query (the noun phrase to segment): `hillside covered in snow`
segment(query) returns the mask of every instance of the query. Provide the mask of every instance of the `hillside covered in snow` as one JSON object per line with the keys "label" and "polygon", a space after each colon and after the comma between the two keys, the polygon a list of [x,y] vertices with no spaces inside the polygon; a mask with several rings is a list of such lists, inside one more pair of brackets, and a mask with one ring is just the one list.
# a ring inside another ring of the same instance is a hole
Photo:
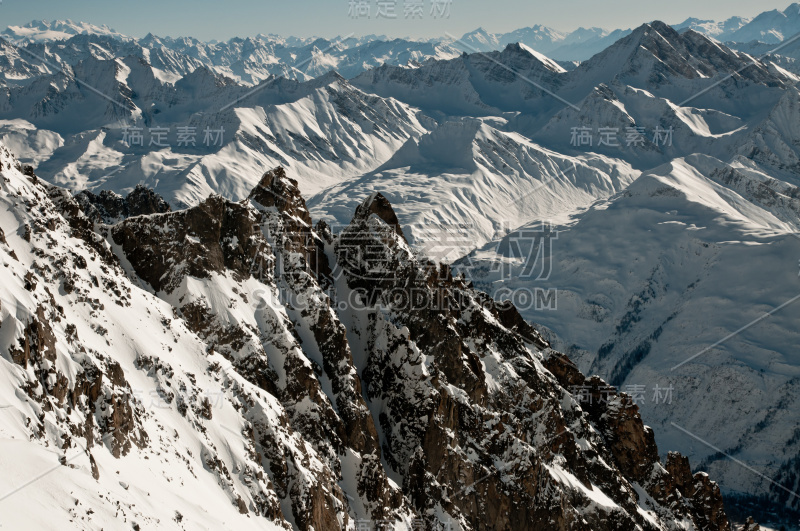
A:
{"label": "hillside covered in snow", "polygon": [[[294,182],[280,169],[265,174],[247,198],[235,203],[215,194],[191,209],[148,213],[146,195],[128,201],[142,212],[109,225],[91,217],[98,198],[77,201],[64,190],[45,183],[0,145],[1,256],[4,268],[0,312],[3,376],[0,382],[4,504],[14,503],[15,511],[2,510],[4,526],[302,529],[409,529],[506,529],[730,529],[718,487],[704,473],[691,474],[688,460],[674,452],[662,463],[652,435],[629,396],[611,391],[599,377],[587,378],[522,320],[513,305],[495,302],[440,265],[418,257],[408,246],[389,202],[377,193],[359,206],[348,228],[334,236],[323,222],[314,226]],[[566,388],[583,383],[599,400],[585,410]],[[424,293],[434,305],[400,304],[401,294]]]}
{"label": "hillside covered in snow", "polygon": [[[729,529],[747,516],[790,529],[800,520],[800,336],[800,75],[794,58],[800,48],[800,5],[748,19],[653,21],[628,30],[581,29],[566,33],[538,25],[499,35],[479,28],[459,39],[303,38],[262,35],[209,43],[188,37],[128,37],[106,27],[64,20],[11,26],[0,35],[0,202],[0,287],[0,446],[9,494],[0,504],[17,503],[41,526],[109,527],[119,522],[146,527],[359,529],[359,522],[386,522],[391,529],[588,529]],[[36,509],[56,499],[56,520]],[[52,471],[26,488],[30,470]]]}

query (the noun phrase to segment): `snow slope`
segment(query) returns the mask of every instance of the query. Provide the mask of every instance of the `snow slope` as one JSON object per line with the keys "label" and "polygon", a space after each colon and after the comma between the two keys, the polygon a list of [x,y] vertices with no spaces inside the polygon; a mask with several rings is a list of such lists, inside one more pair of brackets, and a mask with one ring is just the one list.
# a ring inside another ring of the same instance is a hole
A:
{"label": "snow slope", "polygon": [[[707,156],[697,155],[677,160],[646,172],[623,192],[606,201],[599,201],[567,226],[556,227],[549,278],[538,280],[521,272],[531,243],[523,238],[521,252],[507,242],[519,241],[520,233],[510,235],[465,258],[458,265],[491,294],[519,297],[536,289],[557,289],[557,310],[529,305],[523,316],[552,330],[556,345],[568,352],[584,371],[596,373],[623,389],[640,384],[648,392],[641,404],[644,416],[657,427],[659,444],[684,448],[713,475],[721,478],[727,492],[787,499],[780,489],[675,427],[673,422],[789,489],[797,488],[786,475],[800,451],[795,433],[800,361],[791,347],[800,340],[795,324],[800,316],[800,305],[790,303],[800,298],[798,215],[800,208],[794,188],[783,188],[745,159],[728,164]],[[669,404],[652,400],[655,386],[675,387]],[[504,275],[496,266],[498,256],[516,272]],[[779,308],[764,321],[764,314]]]}
{"label": "snow slope", "polygon": [[[144,290],[112,261],[108,243],[99,236],[82,239],[77,225],[58,213],[52,201],[60,199],[61,191],[48,198],[47,188],[30,183],[18,170],[5,147],[0,147],[2,166],[1,212],[3,281],[0,290],[0,340],[2,347],[0,393],[0,460],[3,468],[2,525],[9,528],[36,527],[106,528],[122,525],[170,529],[236,527],[248,529],[281,529],[279,525],[242,516],[236,504],[238,491],[250,503],[251,496],[271,496],[267,481],[250,476],[254,462],[245,444],[235,444],[244,421],[231,400],[232,386],[254,388],[239,377],[207,371],[215,356],[206,356],[206,345],[180,320],[175,320],[171,307]],[[253,396],[268,416],[280,416],[280,407],[275,400]],[[198,432],[203,398],[217,402],[207,414],[215,419]]]}
{"label": "snow slope", "polygon": [[[335,74],[306,83],[277,78],[252,91],[200,68],[173,85],[161,83],[142,61],[98,61],[93,59],[80,64],[83,78],[63,74],[56,77],[62,84],[63,91],[40,100],[42,93],[37,83],[20,89],[9,98],[16,103],[5,112],[8,117],[26,116],[3,121],[4,136],[24,153],[37,153],[30,161],[53,182],[75,190],[107,188],[123,193],[143,182],[177,205],[195,204],[214,191],[238,199],[248,195],[258,171],[281,164],[295,172],[304,191],[313,192],[352,176],[368,172],[385,162],[411,137],[421,134],[430,120],[420,119],[417,110],[399,102],[363,93]],[[162,146],[152,145],[152,136],[145,137],[141,146],[125,144],[125,127],[140,127],[146,136],[150,127],[167,128],[169,133]],[[94,86],[107,87],[107,93],[120,95],[118,105],[86,89],[76,80],[91,78]],[[194,145],[176,145],[178,127],[194,127]],[[205,138],[205,129],[224,130],[219,143]],[[49,152],[39,150],[41,134],[48,138]],[[116,76],[129,72],[122,82]],[[30,134],[34,126],[39,136]],[[76,133],[76,127],[88,128]]]}
{"label": "snow slope", "polygon": [[569,157],[544,149],[518,134],[499,131],[487,123],[476,119],[444,122],[431,132],[410,140],[385,164],[360,178],[334,186],[312,197],[308,204],[314,217],[342,226],[348,224],[354,207],[372,193],[381,192],[392,202],[411,242],[435,259],[448,262],[533,219],[555,219],[565,221],[600,198],[605,198],[623,189],[639,174],[625,163],[597,155]]}

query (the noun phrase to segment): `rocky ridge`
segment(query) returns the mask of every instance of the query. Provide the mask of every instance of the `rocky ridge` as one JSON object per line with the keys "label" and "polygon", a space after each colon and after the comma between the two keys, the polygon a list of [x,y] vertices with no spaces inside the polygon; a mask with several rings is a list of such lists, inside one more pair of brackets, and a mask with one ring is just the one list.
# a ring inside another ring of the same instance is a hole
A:
{"label": "rocky ridge", "polygon": [[[59,450],[66,482],[80,484],[85,473],[107,494],[73,493],[76,507],[63,507],[63,523],[98,526],[120,492],[154,492],[160,500],[142,499],[115,516],[142,525],[154,521],[212,526],[175,502],[176,483],[146,481],[146,474],[130,472],[120,483],[119,467],[153,470],[189,486],[205,485],[203,507],[218,507],[218,518],[248,526],[294,529],[420,528],[431,529],[729,529],[718,487],[703,474],[692,475],[687,460],[674,453],[661,465],[651,430],[643,425],[636,405],[595,377],[586,379],[565,356],[555,352],[512,308],[474,290],[461,276],[410,251],[389,201],[377,193],[358,208],[350,225],[335,236],[323,222],[314,226],[296,185],[280,168],[267,173],[245,201],[233,202],[216,195],[188,210],[135,215],[109,226],[98,221],[92,201],[80,201],[26,173],[2,147],[2,202],[11,216],[1,216],[4,275],[0,321],[4,371],[13,377],[2,382],[4,427],[13,427],[12,439],[24,439],[26,452],[45,444]],[[585,409],[569,391],[575,385],[588,386],[596,399]],[[84,447],[87,453],[65,464],[67,452]],[[156,405],[142,398],[142,392],[159,397]]]}

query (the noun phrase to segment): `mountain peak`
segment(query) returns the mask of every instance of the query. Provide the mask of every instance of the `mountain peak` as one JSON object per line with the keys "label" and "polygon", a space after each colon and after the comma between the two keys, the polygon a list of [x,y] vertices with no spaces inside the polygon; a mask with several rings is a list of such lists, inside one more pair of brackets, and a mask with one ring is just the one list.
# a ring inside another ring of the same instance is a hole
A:
{"label": "mountain peak", "polygon": [[76,35],[100,35],[109,36],[119,39],[128,39],[124,35],[105,25],[96,25],[84,22],[75,22],[69,19],[52,21],[42,20],[35,20],[21,26],[10,25],[1,33],[5,36],[18,40],[26,40],[39,42],[68,39]]}
{"label": "mountain peak", "polygon": [[333,83],[340,83],[342,82],[347,83],[347,79],[334,69],[332,69],[318,77],[314,79],[307,82],[308,86],[314,86],[321,87],[329,85]]}
{"label": "mountain peak", "polygon": [[553,60],[530,47],[520,42],[515,42],[507,45],[505,49],[503,50],[502,55],[506,55],[521,54],[527,57],[532,57],[541,63],[546,67],[551,70],[558,73],[563,73],[567,71]]}
{"label": "mountain peak", "polygon": [[288,177],[284,168],[280,166],[265,173],[258,184],[250,193],[249,199],[253,200],[265,207],[275,207],[281,212],[289,212],[296,217],[302,220],[307,226],[311,227],[311,219],[298,187],[297,181]]}
{"label": "mountain peak", "polygon": [[366,198],[357,208],[353,218],[353,222],[361,220],[365,221],[374,215],[380,219],[389,226],[393,228],[395,232],[403,241],[408,243],[403,232],[398,218],[391,204],[385,196],[379,192],[375,192]]}
{"label": "mountain peak", "polygon": [[[648,25],[659,32],[663,31],[668,33],[677,35],[677,32],[669,25],[659,20],[654,20]],[[644,25],[647,26],[647,24]]]}

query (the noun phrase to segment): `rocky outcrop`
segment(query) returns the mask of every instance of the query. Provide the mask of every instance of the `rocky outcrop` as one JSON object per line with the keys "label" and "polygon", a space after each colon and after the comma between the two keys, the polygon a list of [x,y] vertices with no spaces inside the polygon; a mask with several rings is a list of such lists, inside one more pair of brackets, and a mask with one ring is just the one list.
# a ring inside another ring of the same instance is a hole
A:
{"label": "rocky outcrop", "polygon": [[97,194],[87,190],[80,192],[75,198],[85,215],[94,222],[112,224],[126,218],[136,216],[169,212],[171,209],[168,203],[160,196],[153,191],[140,184],[125,197],[110,191],[104,190]]}
{"label": "rocky outcrop", "polygon": [[210,274],[231,271],[241,277],[249,276],[252,263],[267,260],[258,254],[266,242],[249,217],[252,213],[241,205],[227,201],[219,196],[212,196],[198,206],[168,215],[139,217],[126,220],[114,226],[111,232],[114,242],[121,246],[139,276],[157,291],[172,292],[185,277],[209,278]]}
{"label": "rocky outcrop", "polygon": [[408,243],[401,228],[396,214],[387,199],[381,193],[374,193],[361,204],[357,207],[353,220],[367,220],[370,216],[375,215],[387,225],[395,230],[395,234],[406,243]]}
{"label": "rocky outcrop", "polygon": [[[228,508],[225,526],[241,518],[262,518],[283,529],[400,529],[527,530],[682,529],[729,530],[717,486],[701,473],[692,475],[686,459],[674,454],[661,466],[651,430],[643,425],[636,405],[598,378],[585,378],[566,356],[555,352],[510,304],[495,302],[444,267],[411,250],[389,202],[377,193],[359,206],[350,225],[336,235],[322,222],[315,227],[295,183],[280,168],[266,173],[248,198],[236,203],[214,195],[196,207],[176,212],[155,212],[149,207],[110,226],[100,222],[96,212],[60,190],[14,170],[0,197],[7,208],[17,208],[19,227],[2,227],[26,263],[10,263],[2,294],[0,339],[13,338],[3,360],[19,378],[20,412],[34,404],[42,413],[29,421],[26,434],[43,445],[57,441],[62,451],[85,446],[91,453],[83,470],[103,485],[109,485],[108,469],[118,459],[139,459],[168,479],[146,487],[167,498],[185,483],[215,487],[204,495]],[[569,392],[573,386],[584,386],[594,401],[586,406]],[[184,510],[171,517],[180,523],[193,516]],[[79,503],[105,504],[107,498],[83,498]],[[6,298],[23,308],[8,314]],[[124,486],[130,496],[145,489]]]}
{"label": "rocky outcrop", "polygon": [[744,525],[740,531],[761,531],[760,525],[754,521],[753,517],[748,517]]}
{"label": "rocky outcrop", "polygon": [[[38,305],[22,310],[19,305],[5,301],[15,312],[14,318],[2,320],[3,331],[15,326],[18,333],[6,352],[10,360],[24,370],[20,388],[29,399],[40,406],[39,418],[27,418],[32,435],[44,441],[54,432],[62,449],[70,449],[72,438],[79,437],[85,439],[87,454],[96,445],[106,446],[113,456],[120,457],[148,444],[149,438],[143,426],[145,411],[140,404],[130,402],[131,386],[120,366],[112,357],[96,351],[82,342],[64,307],[55,297],[60,292],[72,295],[92,312],[103,310],[103,304],[87,296],[92,282],[86,278],[87,262],[82,250],[76,247],[66,252],[57,246],[57,238],[63,231],[70,232],[72,228],[60,210],[81,216],[74,202],[52,187],[41,182],[30,167],[23,167],[21,173],[27,180],[20,183],[7,180],[2,185],[4,195],[14,190],[17,197],[24,197],[26,208],[33,216],[32,223],[25,225],[24,238],[34,246],[36,261],[26,273],[22,285]],[[94,281],[107,287],[120,306],[127,304],[128,295],[114,278],[116,260],[110,260],[100,278],[94,277]],[[69,350],[77,354],[70,365],[66,366],[58,351]],[[106,333],[103,326],[96,322],[95,331],[100,337]],[[19,260],[13,250],[8,250],[9,255]],[[96,239],[89,239],[95,243],[102,239],[93,233]],[[58,204],[51,202],[56,195],[60,200]]]}
{"label": "rocky outcrop", "polygon": [[[318,271],[328,268],[322,241],[312,230],[311,219],[294,181],[287,178],[282,168],[266,173],[246,201],[235,203],[214,195],[193,209],[156,216],[130,218],[113,227],[111,233],[140,278],[173,302],[186,324],[234,364],[238,373],[279,400],[287,412],[286,425],[311,444],[325,465],[321,471],[307,476],[271,465],[278,491],[292,500],[293,518],[301,529],[328,529],[346,502],[341,492],[326,490],[341,473],[340,455],[353,451],[360,462],[357,472],[370,519],[383,520],[402,505],[402,494],[390,484],[381,463],[377,432],[364,399],[344,328],[331,307],[331,301],[318,284]],[[276,342],[275,336],[255,333],[252,325],[222,317],[210,303],[211,293],[185,293],[183,288],[188,278],[210,279],[228,275],[234,281],[251,283],[249,295],[245,287],[239,292],[245,299],[259,289],[276,296],[272,300],[250,301],[276,331],[283,328],[292,334]],[[288,449],[274,438],[256,435],[256,450],[279,461]],[[319,379],[323,373],[331,388],[324,390]],[[306,483],[306,490],[291,487],[299,481]],[[277,316],[270,302],[282,305]]]}
{"label": "rocky outcrop", "polygon": [[690,517],[699,529],[731,530],[730,524],[724,512],[722,497],[718,486],[708,478],[707,474],[700,472],[692,475],[688,459],[677,452],[669,452],[666,464],[661,465],[653,431],[643,423],[637,406],[627,394],[621,393],[598,377],[585,378],[571,361],[563,354],[551,351],[543,363],[564,387],[580,393],[582,402],[592,420],[601,430],[618,466],[625,476],[632,479],[644,487],[650,496],[662,504]]}

